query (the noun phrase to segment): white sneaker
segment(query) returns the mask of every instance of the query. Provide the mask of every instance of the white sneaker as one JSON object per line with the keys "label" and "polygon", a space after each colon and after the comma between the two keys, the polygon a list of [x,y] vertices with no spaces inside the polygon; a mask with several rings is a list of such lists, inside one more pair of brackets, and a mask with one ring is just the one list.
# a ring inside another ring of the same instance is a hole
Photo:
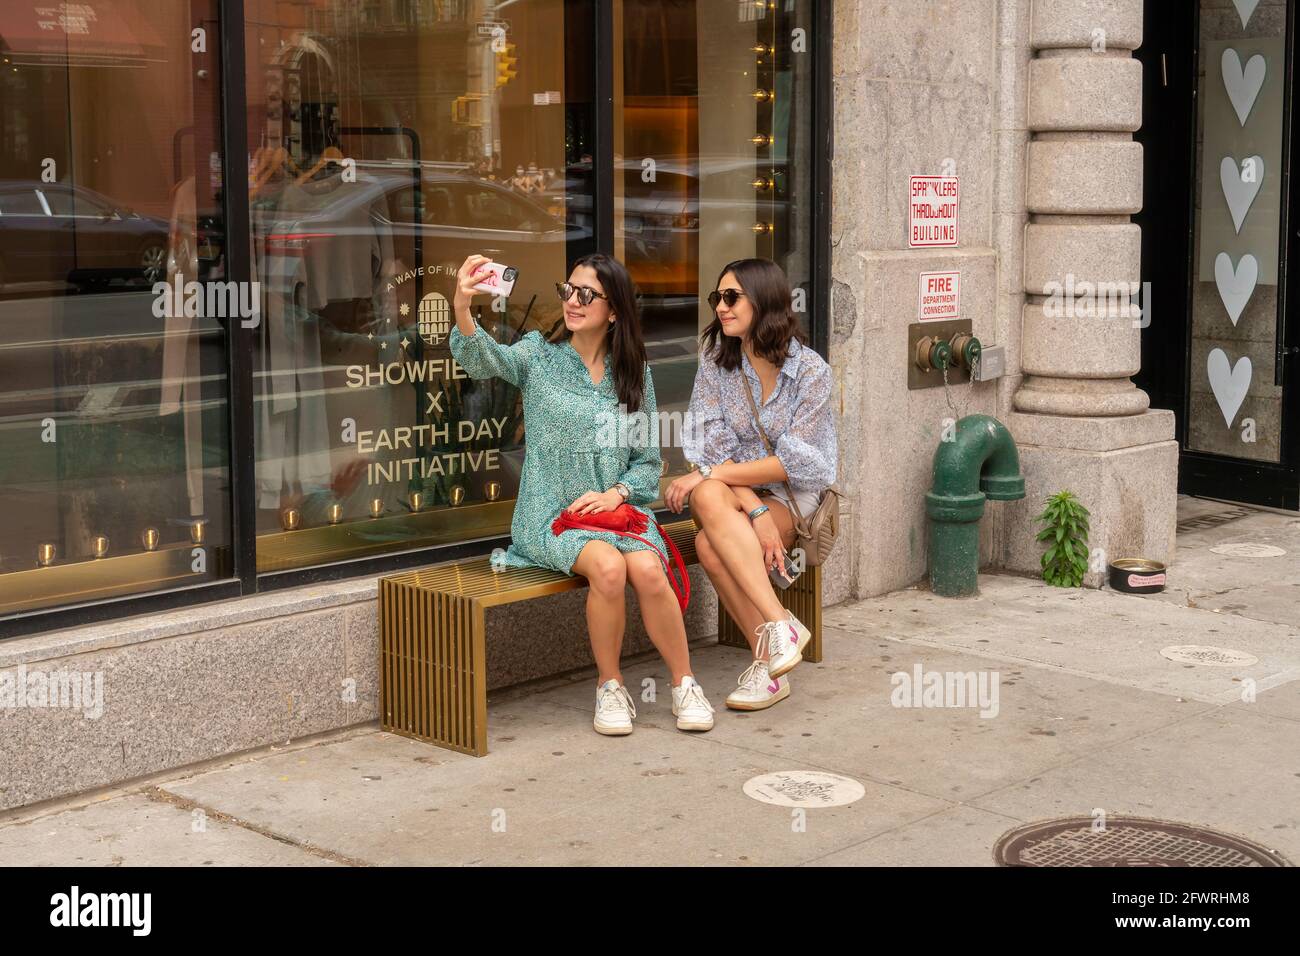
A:
{"label": "white sneaker", "polygon": [[769,675],[774,678],[782,676],[802,661],[802,651],[811,639],[811,632],[788,611],[785,621],[768,621],[756,628],[757,635],[756,654],[761,656],[766,646],[769,663]]}
{"label": "white sneaker", "polygon": [[727,707],[735,710],[754,711],[765,709],[789,696],[790,692],[789,678],[784,677],[772,679],[769,674],[767,661],[754,660],[737,681],[738,688],[725,699]]}
{"label": "white sneaker", "polygon": [[631,697],[626,688],[615,680],[611,679],[597,689],[594,728],[597,732],[606,735],[626,735],[633,732],[632,718],[636,716],[635,708]]}
{"label": "white sneaker", "polygon": [[692,676],[685,676],[680,685],[672,688],[672,711],[677,720],[678,730],[695,731],[708,731],[714,727],[714,709],[705,696],[701,687]]}

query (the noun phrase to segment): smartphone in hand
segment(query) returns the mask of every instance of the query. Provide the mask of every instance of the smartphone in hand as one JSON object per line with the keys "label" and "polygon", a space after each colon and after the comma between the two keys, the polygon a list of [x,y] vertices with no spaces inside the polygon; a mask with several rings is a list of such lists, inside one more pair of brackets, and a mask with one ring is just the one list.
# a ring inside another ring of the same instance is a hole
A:
{"label": "smartphone in hand", "polygon": [[[781,570],[775,567],[769,568],[769,576],[774,586],[778,587],[783,590],[789,588],[799,575],[795,574],[788,577],[782,574]],[[782,553],[783,566],[788,574],[793,565],[793,558],[784,549]]]}
{"label": "smartphone in hand", "polygon": [[518,275],[518,271],[515,267],[511,267],[495,262],[488,262],[480,268],[490,271],[488,275],[473,287],[476,291],[493,295],[510,295]]}

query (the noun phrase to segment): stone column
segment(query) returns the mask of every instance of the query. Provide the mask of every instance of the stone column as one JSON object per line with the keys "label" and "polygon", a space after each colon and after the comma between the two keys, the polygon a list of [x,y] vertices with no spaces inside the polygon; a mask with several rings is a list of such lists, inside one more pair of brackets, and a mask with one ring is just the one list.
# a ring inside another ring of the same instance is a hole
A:
{"label": "stone column", "polygon": [[[1027,117],[1031,138],[1027,148],[1025,203],[1029,218],[1024,237],[1024,305],[1019,367],[1024,376],[1014,396],[1009,424],[1022,449],[1030,497],[1013,511],[1004,543],[1008,567],[1036,571],[1039,549],[1032,541],[1032,515],[1041,510],[1041,498],[1065,488],[1074,491],[1094,514],[1091,546],[1108,558],[1139,555],[1168,561],[1173,554],[1178,450],[1173,438],[1173,412],[1148,410],[1149,399],[1129,378],[1140,369],[1141,312],[1128,295],[1140,279],[1140,228],[1129,218],[1142,208],[1143,148],[1131,136],[1141,126],[1142,66],[1131,54],[1142,42],[1143,0],[1035,0],[1031,14]],[[1103,575],[1095,572],[1087,583],[1099,584]]]}

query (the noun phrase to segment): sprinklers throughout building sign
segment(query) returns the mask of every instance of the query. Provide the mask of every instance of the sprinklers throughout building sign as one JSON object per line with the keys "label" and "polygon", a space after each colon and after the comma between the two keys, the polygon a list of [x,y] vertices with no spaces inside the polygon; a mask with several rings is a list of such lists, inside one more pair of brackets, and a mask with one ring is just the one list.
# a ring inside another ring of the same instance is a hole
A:
{"label": "sprinklers throughout building sign", "polygon": [[957,176],[922,176],[910,176],[909,209],[909,247],[954,247],[958,245],[959,235],[959,185]]}

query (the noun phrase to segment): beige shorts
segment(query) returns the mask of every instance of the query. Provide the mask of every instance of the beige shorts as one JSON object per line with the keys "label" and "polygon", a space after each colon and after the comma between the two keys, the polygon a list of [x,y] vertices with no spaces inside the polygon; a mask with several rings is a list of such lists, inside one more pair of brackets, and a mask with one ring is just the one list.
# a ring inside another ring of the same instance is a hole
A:
{"label": "beige shorts", "polygon": [[[804,520],[811,520],[820,502],[822,493],[804,490],[797,490],[794,495],[802,516]],[[795,510],[791,505],[788,491],[783,487],[778,489],[761,488],[755,490],[760,497],[769,496],[782,503],[794,516]]]}

